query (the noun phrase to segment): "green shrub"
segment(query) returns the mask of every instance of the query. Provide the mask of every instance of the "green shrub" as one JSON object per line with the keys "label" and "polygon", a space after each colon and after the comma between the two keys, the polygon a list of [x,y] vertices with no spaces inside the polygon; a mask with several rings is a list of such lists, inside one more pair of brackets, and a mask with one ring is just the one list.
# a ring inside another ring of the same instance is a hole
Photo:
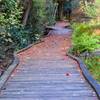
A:
{"label": "green shrub", "polygon": [[44,25],[46,21],[46,17],[45,6],[45,0],[33,0],[32,5],[32,6],[29,17],[27,27],[31,27],[33,29],[33,33],[35,34],[39,34],[40,36],[43,35],[44,31],[44,27],[45,29]]}
{"label": "green shrub", "polygon": [[71,50],[72,53],[79,56],[80,54],[86,51],[89,52],[91,52],[100,47],[99,40],[100,38],[93,35],[92,36],[93,30],[93,28],[91,28],[92,26],[88,24],[82,23],[84,24],[74,24],[73,29],[73,37],[72,35],[73,42],[73,46]]}
{"label": "green shrub", "polygon": [[[10,31],[8,31],[8,28],[10,30],[10,28],[13,27],[19,27],[20,25],[20,23],[21,19],[20,21],[22,12],[22,6],[21,8],[19,0],[9,0],[11,1],[7,0],[1,0],[0,3],[0,27],[1,29],[1,25],[6,31],[7,32],[9,33],[10,37],[10,38],[14,38],[16,36],[13,37],[11,33],[10,32]],[[5,40],[7,39],[8,41],[7,37],[2,38]],[[7,33],[4,34],[7,35]]]}
{"label": "green shrub", "polygon": [[90,72],[97,81],[100,82],[100,56],[96,57],[98,56],[93,56],[93,57],[86,59],[84,59],[85,63],[86,64],[88,69],[89,69]]}
{"label": "green shrub", "polygon": [[87,16],[92,17],[96,17],[97,15],[96,6],[94,4],[90,4],[86,3],[88,4],[84,7],[84,11]]}
{"label": "green shrub", "polygon": [[8,30],[10,33],[13,41],[16,48],[16,50],[18,50],[25,47],[31,43],[32,42],[31,39],[32,37],[30,35],[30,30],[26,29],[22,26],[16,27],[17,26],[13,27],[15,26],[12,27],[9,29]]}
{"label": "green shrub", "polygon": [[5,32],[7,31],[4,31],[0,32],[0,45],[7,45],[5,46],[12,44],[11,35],[12,34]]}
{"label": "green shrub", "polygon": [[[4,29],[0,29],[0,69],[5,70],[8,64],[9,65],[10,64],[13,58],[13,53],[14,49],[13,45],[13,41],[12,41],[10,33],[6,32]],[[0,73],[1,73],[1,72],[0,71]]]}
{"label": "green shrub", "polygon": [[86,32],[90,34],[92,33],[93,29],[91,27],[93,26],[91,24],[85,23],[74,23],[72,26],[73,31],[73,35],[75,35],[77,37]]}
{"label": "green shrub", "polygon": [[81,1],[80,5],[83,12],[89,17],[96,18],[98,15],[99,17],[100,11],[99,12],[100,6],[100,1],[99,0],[95,0],[94,2],[89,1],[91,2],[86,2],[86,0],[84,5],[82,1]]}
{"label": "green shrub", "polygon": [[53,24],[55,20],[55,16],[53,16],[53,15],[55,11],[54,8],[55,10],[55,5],[54,5],[52,0],[50,1],[48,1],[49,2],[47,6],[46,4],[47,2],[46,0],[32,0],[32,5],[28,18],[27,25],[25,26],[22,25],[21,22],[23,10],[23,5],[19,4],[21,3],[20,0],[0,0],[0,26],[4,27],[6,31],[8,31],[11,36],[12,39],[16,47],[15,47],[17,50],[23,48],[33,42],[40,38],[41,38],[42,35],[44,35],[45,25],[47,22],[49,26],[50,25]]}
{"label": "green shrub", "polygon": [[36,34],[38,34],[39,37],[41,37],[41,35],[44,35],[45,27],[47,25],[53,25],[55,22],[56,6],[53,2],[53,0],[33,0],[31,11],[29,17],[27,26],[32,28],[33,29],[33,33]]}
{"label": "green shrub", "polygon": [[[6,30],[8,29],[12,26],[16,26],[14,25],[18,26],[20,23],[21,13],[22,9],[19,5],[19,0],[9,0],[11,1],[7,0],[0,0],[0,69],[4,70],[6,69],[8,65],[12,62],[13,58],[13,54],[14,50],[13,42],[12,38],[13,38],[10,32]],[[0,71],[1,74],[1,70]]]}
{"label": "green shrub", "polygon": [[[34,28],[29,25],[30,26],[26,27],[21,24],[22,12],[23,8],[20,3],[20,0],[1,0],[0,3],[0,29],[1,27],[1,26],[8,32],[11,37],[12,40],[15,46],[16,50],[18,50],[22,48],[23,48],[36,40],[37,40],[38,36],[37,37],[34,33],[38,34],[37,33],[41,34],[37,31],[40,29],[36,29],[38,28],[36,27],[41,28],[37,26],[35,27]],[[42,17],[39,17],[39,21],[41,18]],[[36,16],[35,16],[36,18],[38,17]],[[5,39],[7,39],[6,36]],[[38,13],[38,8],[37,11]],[[35,32],[32,31],[34,30]]]}
{"label": "green shrub", "polygon": [[7,0],[1,0],[0,3],[0,25],[3,25],[7,27],[8,26],[9,27],[11,25],[18,25],[20,22],[22,12],[22,8],[19,3],[21,2],[18,0],[9,0],[11,1]]}
{"label": "green shrub", "polygon": [[54,3],[53,0],[46,0],[46,13],[47,25],[53,25],[54,24],[56,19],[55,20],[56,16],[57,8],[57,3]]}

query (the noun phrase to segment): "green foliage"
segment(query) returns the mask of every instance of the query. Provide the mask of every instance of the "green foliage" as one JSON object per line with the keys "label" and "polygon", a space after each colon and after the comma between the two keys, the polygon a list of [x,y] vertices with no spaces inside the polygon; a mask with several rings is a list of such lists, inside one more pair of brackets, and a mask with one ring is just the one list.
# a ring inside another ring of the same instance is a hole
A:
{"label": "green foliage", "polygon": [[3,29],[1,29],[0,32],[0,60],[5,58],[6,55],[5,52],[9,47],[10,49],[13,44],[13,41],[12,41],[10,33],[7,32]]}
{"label": "green foliage", "polygon": [[[25,33],[24,35],[25,31],[20,27],[21,25],[21,20],[22,8],[20,4],[20,0],[9,0],[11,1],[7,0],[1,0],[0,3],[0,27],[2,26],[6,32],[5,31],[5,35],[2,35],[2,33],[0,33],[1,36],[0,37],[1,40],[2,38],[4,42],[5,40],[7,41],[9,40],[7,32],[9,33],[10,37],[11,38],[13,43],[15,43],[16,47],[16,48],[20,48],[21,46],[23,47],[22,43],[23,44],[24,44],[23,41],[25,42],[26,45],[26,41],[24,41],[24,39],[21,38],[25,38],[25,39],[29,36],[27,34],[27,37]],[[1,41],[0,44],[1,45],[3,45]]]}
{"label": "green foliage", "polygon": [[[25,47],[31,43],[35,41],[39,38],[39,35],[36,35],[41,33],[40,28],[41,30],[44,28],[40,27],[40,24],[45,22],[41,21],[44,20],[42,13],[42,9],[40,12],[38,8],[39,6],[41,10],[42,8],[43,7],[41,3],[38,4],[38,1],[36,6],[37,8],[35,10],[36,13],[38,13],[37,16],[33,15],[36,19],[36,22],[35,22],[31,20],[31,22],[30,22],[28,27],[26,27],[22,25],[21,24],[22,12],[22,8],[23,8],[20,3],[20,0],[3,0],[1,1],[0,2],[0,27],[2,26],[9,34],[10,35],[12,40],[15,45],[16,50],[18,50]],[[30,27],[32,26],[31,23],[35,23],[34,24],[35,27],[33,28],[34,27]],[[5,40],[9,40],[7,39],[9,38],[5,37],[3,39],[5,38]],[[4,34],[7,35],[7,33]],[[1,35],[0,38],[2,37]],[[1,42],[0,44],[2,45]],[[40,6],[41,4],[41,8]],[[40,23],[38,23],[39,21]],[[41,26],[43,26],[42,24]]]}
{"label": "green foliage", "polygon": [[86,51],[91,52],[100,47],[100,44],[98,44],[99,42],[99,37],[97,37],[93,35],[92,36],[93,30],[92,26],[86,23],[87,24],[84,23],[82,24],[74,24],[73,27],[73,31],[74,29],[73,33],[73,37],[72,35],[73,40],[73,44],[72,53],[74,53],[76,55],[80,55],[80,53],[82,53]]}
{"label": "green foliage", "polygon": [[38,34],[38,37],[42,37],[40,36],[44,34],[44,30],[46,25],[53,25],[55,23],[55,19],[56,15],[55,17],[56,10],[54,9],[56,9],[56,5],[54,4],[52,0],[47,0],[49,1],[45,0],[33,0],[31,11],[29,17],[28,23],[27,26],[32,28],[33,29],[33,33],[36,34]]}
{"label": "green foliage", "polygon": [[91,27],[93,26],[91,24],[81,23],[83,24],[79,23],[75,23],[72,25],[72,29],[75,30],[73,32],[73,36],[75,33],[75,37],[76,35],[77,37],[81,35],[82,33],[87,32],[91,34],[93,30]]}
{"label": "green foliage", "polygon": [[31,43],[31,38],[29,34],[30,34],[30,30],[25,29],[23,26],[15,27],[17,26],[13,27],[12,27],[9,29],[8,30],[10,33],[13,41],[15,45],[17,50],[18,50],[25,47]]}
{"label": "green foliage", "polygon": [[33,34],[33,30],[32,30],[28,28],[28,29],[23,26],[18,26],[20,27],[12,27],[9,29],[8,30],[10,33],[13,41],[16,47],[16,51],[17,50],[24,48],[30,44],[34,42],[39,39],[37,34]]}
{"label": "green foliage", "polygon": [[[28,21],[26,22],[28,22],[26,26],[24,26],[21,24],[23,16],[25,12],[24,13],[24,6],[20,0],[0,0],[0,69],[2,69],[1,67],[5,68],[5,67],[10,62],[9,59],[13,58],[14,47],[16,51],[17,50],[21,49],[27,46],[37,40],[41,38],[42,35],[44,35],[45,25],[47,22],[49,25],[53,24],[54,20],[55,20],[55,16],[53,16],[54,10],[54,8],[53,1],[49,1],[48,11],[46,8],[46,0],[32,0],[32,4],[31,9],[29,12]],[[27,9],[27,5],[26,3],[26,7],[25,9]],[[3,32],[2,30],[3,28]],[[51,8],[53,9],[50,9]]]}
{"label": "green foliage", "polygon": [[88,4],[84,7],[83,8],[84,11],[87,16],[92,17],[96,17],[97,13],[96,8],[96,6],[92,4],[90,4],[86,3]]}
{"label": "green foliage", "polygon": [[19,0],[9,0],[11,1],[7,0],[1,0],[0,3],[0,25],[3,25],[9,27],[11,25],[18,25],[20,22],[20,20],[22,12],[22,8],[19,3]]}
{"label": "green foliage", "polygon": [[46,17],[45,8],[45,0],[40,1],[42,0],[33,0],[32,5],[31,11],[29,17],[29,18],[27,26],[32,28],[33,29],[33,33],[35,34],[39,34],[40,36],[43,35],[44,29],[44,25]]}
{"label": "green foliage", "polygon": [[84,59],[85,63],[87,66],[89,70],[95,79],[99,82],[100,82],[100,56],[96,57],[98,56],[93,56],[93,57],[86,59]]}
{"label": "green foliage", "polygon": [[100,6],[100,1],[99,0],[95,0],[94,4],[93,2],[85,2],[85,6],[82,2],[82,0],[80,4],[81,4],[81,8],[85,14],[89,17],[93,17],[94,18],[98,16],[99,16],[100,12],[99,10],[100,8],[99,4]]}
{"label": "green foliage", "polygon": [[46,14],[47,24],[49,25],[53,25],[55,22],[56,14],[58,4],[57,6],[57,4],[52,1],[54,0],[46,0]]}
{"label": "green foliage", "polygon": [[[13,48],[16,48],[16,44],[14,47],[14,43],[17,43],[14,41],[12,40],[16,37],[12,35],[11,32],[12,31],[7,31],[13,28],[11,27],[19,27],[20,25],[21,20],[22,8],[19,3],[19,0],[0,0],[0,69],[1,69],[5,70],[8,65],[12,62],[13,57],[13,53],[15,49]],[[18,42],[17,45],[19,44]]]}
{"label": "green foliage", "polygon": [[11,38],[11,34],[7,32],[4,30],[5,31],[1,31],[0,34],[0,46],[4,45],[8,46],[7,45],[13,44],[11,43],[13,42]]}
{"label": "green foliage", "polygon": [[[32,5],[28,19],[28,22],[26,26],[21,25],[21,21],[23,10],[23,8],[21,4],[20,5],[20,0],[0,0],[0,26],[4,27],[6,31],[8,31],[11,36],[11,37],[13,41],[16,46],[16,49],[20,49],[26,46],[40,38],[44,33],[45,28],[45,24],[48,23],[49,25],[53,24],[54,20],[55,17],[53,16],[54,10],[54,8],[53,1],[47,1],[49,2],[48,5],[48,9],[46,9],[46,0],[34,0],[32,1]],[[6,36],[5,39],[7,39]]]}

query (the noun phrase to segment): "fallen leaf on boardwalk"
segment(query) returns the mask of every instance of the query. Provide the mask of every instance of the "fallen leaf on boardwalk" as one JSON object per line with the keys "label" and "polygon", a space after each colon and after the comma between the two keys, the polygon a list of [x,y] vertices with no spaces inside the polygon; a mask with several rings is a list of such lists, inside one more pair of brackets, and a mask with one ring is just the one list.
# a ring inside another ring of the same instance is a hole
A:
{"label": "fallen leaf on boardwalk", "polygon": [[71,73],[67,72],[69,73],[66,73],[66,76],[71,76]]}

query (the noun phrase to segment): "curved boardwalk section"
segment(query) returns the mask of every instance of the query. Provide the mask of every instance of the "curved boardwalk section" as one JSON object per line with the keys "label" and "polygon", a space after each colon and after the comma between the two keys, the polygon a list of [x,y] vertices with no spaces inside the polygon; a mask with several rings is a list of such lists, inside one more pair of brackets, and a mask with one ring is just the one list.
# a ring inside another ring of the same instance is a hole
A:
{"label": "curved boardwalk section", "polygon": [[[66,56],[65,57],[66,53],[67,52],[71,45],[71,39],[69,33],[67,35],[68,30],[66,33],[64,29],[64,32],[67,34],[56,34],[57,33],[55,29],[55,34],[52,34],[49,36],[43,39],[45,41],[43,42],[38,44],[23,52],[19,54],[18,55],[20,59],[20,63],[19,65],[11,76],[8,81],[5,85],[1,92],[0,99],[1,100],[98,100],[96,95],[94,91],[84,78],[82,75],[78,65],[75,61]],[[61,33],[60,30],[58,31]],[[63,29],[64,28],[60,29],[63,30]]]}

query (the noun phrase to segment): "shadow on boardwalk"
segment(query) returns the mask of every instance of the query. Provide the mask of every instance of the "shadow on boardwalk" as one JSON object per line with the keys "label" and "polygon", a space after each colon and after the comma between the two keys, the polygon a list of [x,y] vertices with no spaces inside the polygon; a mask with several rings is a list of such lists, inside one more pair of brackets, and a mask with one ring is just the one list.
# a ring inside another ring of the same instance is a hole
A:
{"label": "shadow on boardwalk", "polygon": [[91,87],[87,82],[82,75],[77,63],[73,60],[66,56],[66,53],[71,46],[71,34],[68,30],[63,28],[64,23],[60,23],[60,22],[56,24],[57,28],[58,26],[61,28],[58,33],[58,30],[52,31],[52,34],[47,37],[43,39],[44,42],[38,44],[23,52],[19,54],[18,53],[19,60],[20,58],[20,63],[19,65],[9,79],[4,88],[1,92],[0,100],[97,100],[97,97],[95,93]]}

